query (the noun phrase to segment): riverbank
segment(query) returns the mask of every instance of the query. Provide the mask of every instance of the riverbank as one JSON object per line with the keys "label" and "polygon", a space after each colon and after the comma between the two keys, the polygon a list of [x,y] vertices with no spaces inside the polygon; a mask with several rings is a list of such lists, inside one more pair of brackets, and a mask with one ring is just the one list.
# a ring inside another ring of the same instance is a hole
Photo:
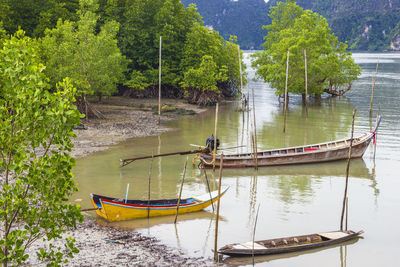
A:
{"label": "riverbank", "polygon": [[104,150],[117,143],[130,138],[146,136],[157,135],[170,130],[162,124],[167,120],[175,119],[183,115],[200,113],[206,110],[186,103],[183,100],[169,99],[162,99],[162,113],[159,124],[158,111],[158,99],[139,99],[116,97],[111,97],[106,99],[101,103],[95,103],[91,105],[104,116],[104,119],[92,118],[87,121],[83,118],[83,128],[74,130],[77,137],[73,139],[74,147],[70,155],[76,158],[82,157],[92,153]]}
{"label": "riverbank", "polygon": [[[193,105],[188,104],[181,100],[169,99],[163,99],[162,115],[160,119],[160,125],[157,111],[158,99],[132,99],[117,97],[111,97],[100,103],[96,103],[92,106],[103,115],[104,119],[91,119],[87,122],[83,120],[83,128],[74,130],[77,136],[73,139],[74,147],[71,154],[75,159],[92,153],[104,150],[117,143],[129,138],[161,134],[169,129],[162,124],[166,121],[178,118],[185,114],[195,114],[206,110]],[[81,251],[73,259],[69,259],[68,266],[212,266],[215,264],[209,259],[188,257],[181,251],[166,246],[160,243],[156,238],[144,236],[134,231],[126,231],[96,224],[94,219],[86,217],[83,223],[78,226],[76,230],[67,232],[66,236],[70,236],[76,240],[76,247]],[[30,259],[28,264],[34,266],[38,264],[35,253],[43,244],[37,242],[30,250]],[[61,241],[53,245],[61,245]]]}

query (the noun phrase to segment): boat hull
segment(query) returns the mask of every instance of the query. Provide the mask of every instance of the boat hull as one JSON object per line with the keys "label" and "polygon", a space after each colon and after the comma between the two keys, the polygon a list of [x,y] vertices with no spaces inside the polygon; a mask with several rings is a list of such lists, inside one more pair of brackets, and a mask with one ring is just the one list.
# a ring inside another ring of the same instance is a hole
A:
{"label": "boat hull", "polygon": [[[159,216],[175,215],[177,212],[177,203],[161,204],[154,203],[150,205],[142,204],[143,205],[133,204],[125,203],[122,201],[116,201],[111,198],[103,197],[99,196],[98,200],[91,194],[92,203],[96,209],[97,216],[98,215],[109,221],[118,221]],[[180,205],[179,204],[178,214],[200,211],[206,208],[223,196],[226,193],[227,189],[218,196],[215,195],[217,191],[211,192],[216,196],[213,196],[209,199],[205,200],[199,199],[196,197],[191,199],[190,203],[185,203],[184,199]],[[165,200],[162,202],[170,202],[172,201]]]}
{"label": "boat hull", "polygon": [[[304,164],[326,162],[347,159],[349,152],[350,140],[338,140],[340,141],[330,142],[312,145],[286,148],[273,150],[262,151],[257,153],[257,158],[251,153],[224,155],[223,160],[223,168],[237,168],[275,166],[282,165]],[[373,132],[359,136],[352,145],[352,154],[351,158],[361,158],[367,149],[370,142],[374,136]],[[206,168],[211,168],[213,167],[211,154],[200,155],[201,167]],[[220,155],[216,155],[215,166],[218,169],[220,165]]]}
{"label": "boat hull", "polygon": [[[241,257],[256,255],[269,255],[286,253],[309,250],[324,247],[326,247],[342,243],[357,237],[364,232],[362,231],[357,232],[349,231],[336,231],[319,234],[315,234],[273,239],[254,242],[254,250],[251,243],[233,244],[227,245],[219,249],[218,253],[234,257]],[[340,237],[329,239],[324,236],[329,235],[334,236],[335,234]],[[272,243],[277,245],[273,246],[272,247]],[[305,239],[305,243],[301,241]],[[286,244],[282,244],[285,240]]]}

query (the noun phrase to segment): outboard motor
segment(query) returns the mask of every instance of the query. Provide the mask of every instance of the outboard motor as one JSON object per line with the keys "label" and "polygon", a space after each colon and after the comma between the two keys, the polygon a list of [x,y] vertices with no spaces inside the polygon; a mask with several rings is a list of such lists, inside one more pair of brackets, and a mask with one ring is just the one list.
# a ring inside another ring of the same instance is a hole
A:
{"label": "outboard motor", "polygon": [[[215,139],[213,135],[209,137],[208,137],[206,141],[206,147],[210,152],[214,150],[214,139]],[[220,145],[220,143],[219,138],[216,138],[216,146],[217,150]]]}

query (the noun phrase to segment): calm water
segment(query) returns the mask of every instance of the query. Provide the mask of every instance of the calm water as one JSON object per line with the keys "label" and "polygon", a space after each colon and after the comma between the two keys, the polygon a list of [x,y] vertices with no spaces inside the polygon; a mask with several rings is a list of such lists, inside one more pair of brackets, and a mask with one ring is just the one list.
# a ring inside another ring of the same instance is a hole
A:
{"label": "calm water", "polygon": [[[321,102],[311,99],[307,117],[301,106],[301,97],[291,97],[287,121],[287,132],[283,134],[283,111],[273,90],[262,82],[251,79],[255,72],[250,69],[249,88],[255,90],[255,103],[258,149],[266,149],[315,143],[350,137],[352,110],[356,108],[355,134],[369,132],[379,109],[383,117],[377,140],[376,157],[373,161],[373,146],[369,148],[362,159],[352,160],[350,170],[349,199],[349,228],[353,230],[365,230],[364,239],[316,252],[257,258],[256,264],[274,266],[398,266],[400,259],[400,246],[397,239],[400,235],[400,180],[398,173],[400,169],[400,108],[400,53],[388,53],[384,54],[354,54],[355,61],[363,68],[362,76],[344,98],[323,98]],[[222,187],[231,187],[221,201],[218,247],[235,242],[251,241],[257,207],[259,213],[255,240],[335,230],[339,228],[345,177],[346,161],[328,163],[254,169],[224,170]],[[107,150],[78,160],[74,171],[81,190],[73,198],[82,198],[82,207],[90,207],[89,194],[92,192],[105,195],[123,197],[128,183],[130,187],[129,198],[147,199],[150,160],[138,161],[119,169],[119,158],[194,149],[189,144],[204,145],[206,138],[214,132],[214,108],[201,114],[185,117],[167,124],[174,130],[155,137],[135,138]],[[156,237],[169,246],[181,249],[192,256],[213,257],[215,220],[211,206],[204,211],[179,216],[177,226],[173,224],[174,217],[163,217],[108,224],[99,218],[96,223],[128,229],[135,229],[144,234]],[[154,159],[151,177],[151,195],[152,199],[177,197],[186,156],[173,156]],[[229,103],[221,106],[218,121],[218,135],[224,148],[249,143],[249,132],[252,127],[252,115],[235,112],[237,103]],[[205,194],[207,189],[203,173],[191,164],[194,155],[190,155],[183,191],[184,197]],[[380,63],[375,88],[373,120],[368,119],[372,76],[379,58]],[[217,188],[218,171],[207,171],[213,191]],[[250,265],[251,261],[241,260],[228,261],[235,265]],[[246,147],[239,151],[247,151]],[[232,150],[223,153],[238,151]]]}

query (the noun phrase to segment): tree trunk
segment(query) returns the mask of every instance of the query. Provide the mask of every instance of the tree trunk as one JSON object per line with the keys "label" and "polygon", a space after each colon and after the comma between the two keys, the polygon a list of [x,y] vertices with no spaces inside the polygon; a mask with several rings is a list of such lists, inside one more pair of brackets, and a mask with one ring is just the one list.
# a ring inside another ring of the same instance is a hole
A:
{"label": "tree trunk", "polygon": [[302,93],[302,103],[304,107],[306,104],[306,97],[305,93]]}

